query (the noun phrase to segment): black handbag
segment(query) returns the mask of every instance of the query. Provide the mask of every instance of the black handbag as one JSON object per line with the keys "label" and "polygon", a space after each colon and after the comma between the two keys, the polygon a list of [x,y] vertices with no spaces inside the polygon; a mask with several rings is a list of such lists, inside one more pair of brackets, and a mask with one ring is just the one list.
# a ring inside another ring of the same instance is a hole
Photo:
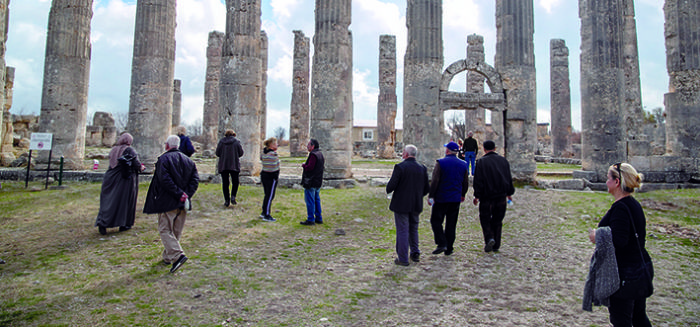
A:
{"label": "black handbag", "polygon": [[120,170],[121,174],[124,179],[127,179],[131,177],[131,176],[135,171],[135,167],[133,167],[135,157],[129,154],[125,154],[118,158],[118,166]]}
{"label": "black handbag", "polygon": [[642,261],[641,265],[633,268],[625,269],[620,271],[621,277],[624,276],[619,283],[621,283],[620,288],[612,297],[632,300],[633,299],[647,298],[651,296],[654,290],[653,283],[653,275],[654,277],[653,265],[651,261],[645,262],[635,225],[629,208],[623,203],[623,205],[628,213],[639,249]]}

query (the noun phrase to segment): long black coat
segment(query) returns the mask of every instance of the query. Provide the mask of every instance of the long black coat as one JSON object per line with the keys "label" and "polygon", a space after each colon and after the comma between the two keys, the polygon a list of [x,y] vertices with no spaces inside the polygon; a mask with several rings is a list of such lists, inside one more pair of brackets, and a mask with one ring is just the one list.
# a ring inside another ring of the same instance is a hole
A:
{"label": "long black coat", "polygon": [[[100,196],[100,206],[95,225],[106,228],[113,227],[129,227],[134,225],[135,219],[136,205],[138,193],[138,173],[133,173],[127,178],[122,177],[122,167],[118,164],[116,167],[108,169],[103,178],[102,186]],[[130,155],[136,157],[132,165],[140,168],[141,165],[137,158],[137,153],[133,148],[128,147],[124,150],[123,155]]]}
{"label": "long black coat", "polygon": [[[143,212],[149,214],[168,212],[180,208],[184,208],[184,203],[179,201],[184,191],[191,200],[197,189],[199,180],[195,163],[188,157],[177,149],[172,149],[159,157],[156,163],[155,173],[153,177],[147,194]],[[190,208],[185,209],[191,209],[191,201]]]}
{"label": "long black coat", "polygon": [[395,165],[390,179],[386,187],[386,193],[394,192],[391,201],[389,209],[398,213],[421,212],[423,209],[423,197],[428,194],[429,190],[427,167],[419,163],[413,158],[407,158],[402,162]]}
{"label": "long black coat", "polygon": [[215,153],[218,158],[218,172],[227,171],[233,171],[240,172],[240,157],[244,156],[244,151],[239,140],[233,136],[227,136],[219,140]]}

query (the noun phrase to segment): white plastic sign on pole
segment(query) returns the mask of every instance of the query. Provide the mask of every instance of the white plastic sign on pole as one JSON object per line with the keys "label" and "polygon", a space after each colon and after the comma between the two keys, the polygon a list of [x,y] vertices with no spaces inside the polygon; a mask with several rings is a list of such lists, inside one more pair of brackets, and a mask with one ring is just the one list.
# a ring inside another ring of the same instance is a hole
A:
{"label": "white plastic sign on pole", "polygon": [[30,144],[30,150],[51,150],[52,146],[52,133],[31,133]]}

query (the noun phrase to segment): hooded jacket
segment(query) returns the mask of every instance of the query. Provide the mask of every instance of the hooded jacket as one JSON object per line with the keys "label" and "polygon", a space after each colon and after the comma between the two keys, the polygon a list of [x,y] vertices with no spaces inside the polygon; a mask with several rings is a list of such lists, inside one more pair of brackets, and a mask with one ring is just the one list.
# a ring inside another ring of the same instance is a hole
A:
{"label": "hooded jacket", "polygon": [[218,172],[227,171],[233,171],[240,172],[240,157],[244,156],[244,151],[239,140],[233,136],[228,136],[221,139],[218,143],[216,150],[216,156],[219,157],[218,164]]}

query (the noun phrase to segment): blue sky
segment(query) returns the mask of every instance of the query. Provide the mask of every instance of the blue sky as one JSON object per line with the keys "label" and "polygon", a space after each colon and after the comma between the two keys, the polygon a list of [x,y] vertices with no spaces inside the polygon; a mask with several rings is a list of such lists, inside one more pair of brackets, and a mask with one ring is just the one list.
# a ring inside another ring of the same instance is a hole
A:
{"label": "blue sky", "polygon": [[[128,112],[135,6],[136,0],[94,0],[91,38],[92,54],[88,111]],[[377,73],[379,34],[389,34],[397,36],[397,89],[399,112],[397,119],[402,120],[403,57],[406,46],[406,0],[353,0],[351,30],[353,34],[354,67],[353,84],[354,116],[356,120],[376,120],[376,103],[379,90]],[[301,30],[312,39],[314,30],[314,0],[263,0],[262,25],[269,38],[268,84],[267,88],[268,112],[268,136],[279,125],[289,130],[289,108],[292,91],[293,30]],[[182,80],[182,123],[189,124],[202,117],[208,33],[213,30],[225,31],[225,2],[221,0],[178,0],[177,17],[175,78]],[[38,114],[40,110],[47,23],[51,0],[22,0],[10,2],[10,8],[6,63],[16,68],[12,114]],[[572,123],[575,129],[580,129],[580,96],[579,77],[580,35],[577,0],[535,0],[535,55],[536,61],[538,122],[549,122],[549,41],[553,38],[564,39],[569,49],[572,108]],[[638,35],[643,105],[647,110],[663,106],[663,96],[668,89],[663,30],[664,17],[661,0],[635,0]],[[496,36],[494,0],[443,0],[444,67],[466,56],[466,41],[468,34],[484,35],[486,61],[493,66]],[[464,90],[464,75],[454,78],[451,90]]]}

